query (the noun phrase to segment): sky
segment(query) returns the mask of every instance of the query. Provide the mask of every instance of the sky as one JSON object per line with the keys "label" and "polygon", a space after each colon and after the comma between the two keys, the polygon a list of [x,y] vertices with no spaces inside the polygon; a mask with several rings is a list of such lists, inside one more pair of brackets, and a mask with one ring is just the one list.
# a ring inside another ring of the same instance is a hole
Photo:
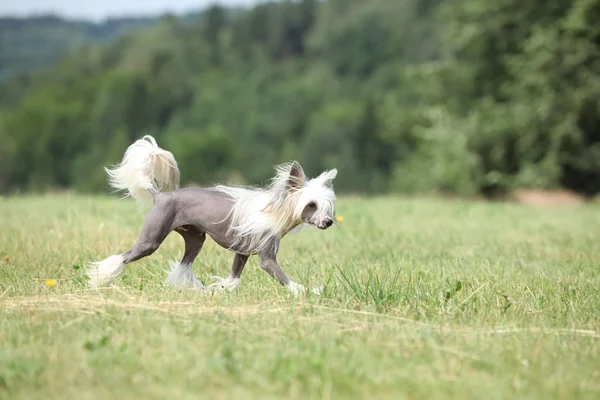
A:
{"label": "sky", "polygon": [[0,0],[0,16],[23,16],[45,14],[53,14],[74,19],[86,19],[100,21],[108,17],[125,16],[155,15],[167,12],[179,13],[194,10],[198,10],[216,2],[226,5],[249,5],[259,2],[255,0],[11,0]]}

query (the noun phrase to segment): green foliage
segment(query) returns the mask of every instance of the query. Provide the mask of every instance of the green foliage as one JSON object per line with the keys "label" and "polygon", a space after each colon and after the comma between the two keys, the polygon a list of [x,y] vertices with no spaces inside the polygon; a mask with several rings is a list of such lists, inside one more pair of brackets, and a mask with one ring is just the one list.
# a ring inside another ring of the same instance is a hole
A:
{"label": "green foliage", "polygon": [[[600,0],[518,2],[514,0],[486,3],[479,0],[329,1],[304,0],[262,3],[244,11],[212,6],[198,16],[179,19],[171,16],[145,21],[151,28],[135,33],[121,34],[139,22],[114,22],[110,29],[86,28],[96,41],[120,35],[107,43],[85,45],[59,58],[54,66],[34,75],[18,74],[0,86],[0,141],[0,192],[65,186],[87,191],[104,189],[101,165],[118,161],[128,143],[145,134],[154,134],[162,145],[173,151],[181,166],[183,183],[209,184],[225,178],[256,184],[272,175],[272,165],[297,158],[311,175],[334,166],[341,170],[335,189],[350,192],[443,192],[496,195],[518,187],[543,188],[567,187],[589,195],[600,192],[600,32],[595,18]],[[23,49],[44,57],[26,38],[47,28],[48,20],[32,20],[27,34],[17,37],[14,30],[0,30],[25,42]]]}
{"label": "green foliage", "polygon": [[[447,59],[418,70],[415,75],[430,83],[423,95],[427,105],[416,112],[417,116],[410,126],[395,131],[396,137],[416,137],[418,150],[410,157],[421,170],[421,178],[432,182],[431,189],[440,189],[440,171],[451,181],[443,180],[444,186],[451,191],[493,194],[515,187],[553,188],[563,186],[588,194],[600,191],[600,132],[597,125],[600,120],[600,34],[592,16],[596,15],[600,2],[592,0],[545,2],[523,2],[508,0],[489,4],[474,0],[445,3],[442,15],[448,26]],[[425,158],[419,151],[442,158],[440,170],[421,168]],[[455,168],[459,168],[458,176],[447,176]],[[432,139],[441,145],[432,144]]]}

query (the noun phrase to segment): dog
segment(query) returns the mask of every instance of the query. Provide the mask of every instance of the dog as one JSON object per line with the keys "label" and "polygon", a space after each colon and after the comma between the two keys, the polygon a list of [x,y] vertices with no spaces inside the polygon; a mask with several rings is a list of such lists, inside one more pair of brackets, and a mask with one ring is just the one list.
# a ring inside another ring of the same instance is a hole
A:
{"label": "dog", "polygon": [[[133,197],[141,206],[151,202],[153,206],[147,214],[139,237],[131,249],[121,254],[111,256],[101,261],[90,263],[87,273],[90,286],[97,287],[108,285],[121,275],[126,265],[153,254],[173,230],[183,237],[186,246],[181,261],[173,263],[165,282],[179,289],[188,288],[234,291],[239,285],[242,272],[250,256],[259,255],[261,268],[296,296],[306,292],[305,287],[289,279],[278,264],[277,256],[281,239],[293,230],[308,226],[324,230],[332,226],[336,217],[336,198],[333,187],[333,181],[337,175],[337,169],[327,170],[314,179],[307,179],[301,165],[295,161],[277,166],[275,176],[266,188],[226,186],[220,185],[208,188],[179,188],[180,172],[176,161],[172,153],[159,147],[153,136],[146,135],[129,146],[121,162],[113,168],[105,168],[110,186],[117,191],[125,191],[125,197]],[[213,239],[218,245],[235,253],[230,275],[209,286],[204,286],[193,274],[192,265],[202,248],[207,236]]]}

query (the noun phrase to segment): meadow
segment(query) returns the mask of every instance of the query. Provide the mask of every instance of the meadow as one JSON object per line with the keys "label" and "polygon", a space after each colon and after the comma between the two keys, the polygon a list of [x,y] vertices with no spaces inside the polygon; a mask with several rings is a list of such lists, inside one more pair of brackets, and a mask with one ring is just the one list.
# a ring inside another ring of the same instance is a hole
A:
{"label": "meadow", "polygon": [[[283,239],[279,262],[291,279],[309,286],[324,284],[324,293],[295,299],[261,270],[255,257],[248,263],[236,292],[211,295],[194,291],[178,291],[163,285],[169,261],[182,257],[184,241],[173,233],[154,255],[128,266],[124,277],[113,286],[97,290],[86,287],[84,276],[85,263],[127,250],[137,238],[144,216],[132,201],[114,198],[57,194],[45,196],[0,197],[0,399],[263,399],[280,398],[291,399],[450,399],[600,399],[600,209],[599,205],[534,207],[514,204],[432,199],[374,198],[342,197],[338,203],[339,224],[325,232],[309,229]],[[211,283],[211,276],[227,276],[233,256],[208,240],[193,269],[203,283]]]}

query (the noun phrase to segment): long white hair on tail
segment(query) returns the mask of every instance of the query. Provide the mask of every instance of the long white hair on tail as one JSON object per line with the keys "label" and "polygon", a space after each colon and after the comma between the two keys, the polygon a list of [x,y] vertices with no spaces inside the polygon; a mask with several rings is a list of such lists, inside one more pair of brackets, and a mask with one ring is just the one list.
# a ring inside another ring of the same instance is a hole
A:
{"label": "long white hair on tail", "polygon": [[161,191],[174,191],[179,187],[180,173],[177,163],[172,153],[160,148],[152,136],[146,135],[129,146],[125,153],[122,161],[112,168],[105,168],[110,186],[117,191],[126,191],[126,196],[133,197],[141,206],[151,201],[152,197],[149,190],[154,189]]}

